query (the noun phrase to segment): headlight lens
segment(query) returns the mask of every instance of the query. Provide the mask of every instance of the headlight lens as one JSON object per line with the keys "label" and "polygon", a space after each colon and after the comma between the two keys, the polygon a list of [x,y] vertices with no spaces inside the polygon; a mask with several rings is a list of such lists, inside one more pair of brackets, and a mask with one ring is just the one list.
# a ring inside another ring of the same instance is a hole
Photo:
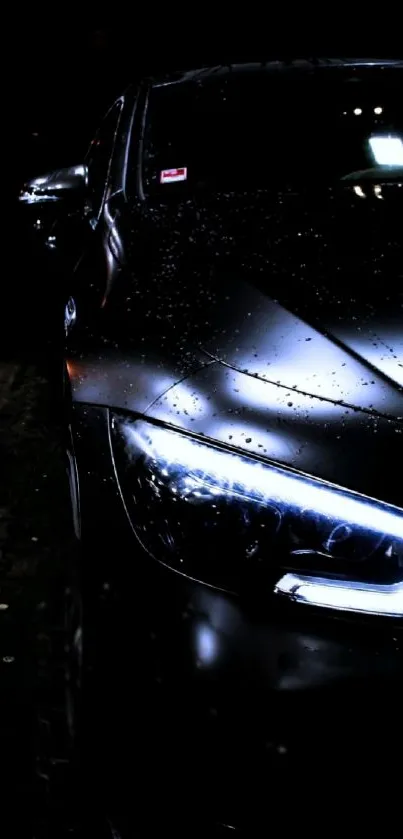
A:
{"label": "headlight lens", "polygon": [[399,509],[294,471],[205,442],[183,433],[140,420],[134,421],[114,415],[111,424],[111,436],[118,478],[135,533],[148,552],[157,559],[192,577],[226,589],[239,590],[247,572],[261,569],[275,580],[281,572],[293,572],[388,585],[403,579],[403,511]]}

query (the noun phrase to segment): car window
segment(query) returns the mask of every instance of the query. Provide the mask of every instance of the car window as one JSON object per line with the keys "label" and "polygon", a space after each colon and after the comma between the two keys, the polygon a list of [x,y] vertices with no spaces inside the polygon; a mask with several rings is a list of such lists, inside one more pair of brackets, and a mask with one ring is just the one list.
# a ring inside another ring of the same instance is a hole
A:
{"label": "car window", "polygon": [[401,166],[403,154],[403,68],[357,67],[324,68],[305,73],[235,73],[219,78],[184,82],[156,87],[151,90],[145,127],[142,169],[143,187],[146,195],[172,196],[198,190],[214,191],[282,187],[316,183],[329,183],[362,170],[379,170],[379,166]]}
{"label": "car window", "polygon": [[91,143],[87,156],[87,162],[89,177],[89,190],[91,205],[94,215],[97,217],[100,211],[109,173],[110,164],[121,108],[121,102],[117,102],[109,111],[105,117],[99,129]]}

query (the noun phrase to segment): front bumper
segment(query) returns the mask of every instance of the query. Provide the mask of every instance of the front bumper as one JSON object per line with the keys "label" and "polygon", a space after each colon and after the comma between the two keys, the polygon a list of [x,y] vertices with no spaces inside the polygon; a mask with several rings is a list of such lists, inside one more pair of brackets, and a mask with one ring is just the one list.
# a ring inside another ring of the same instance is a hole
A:
{"label": "front bumper", "polygon": [[271,806],[286,805],[291,790],[304,794],[305,785],[314,783],[316,792],[328,786],[330,775],[343,773],[343,783],[383,769],[382,783],[391,784],[403,743],[401,717],[403,704],[402,627],[397,621],[330,616],[298,604],[284,604],[274,613],[268,614],[264,596],[239,598],[210,588],[167,569],[142,552],[132,534],[117,487],[110,455],[106,410],[81,405],[73,410],[73,438],[78,472],[80,516],[85,550],[84,559],[85,579],[102,594],[102,619],[97,643],[101,673],[99,691],[108,714],[108,735],[102,722],[105,765],[113,768],[108,782],[120,801],[131,799],[132,784],[121,750],[134,739],[142,755],[141,763],[145,786],[158,784],[159,796],[164,789],[164,813],[174,809],[177,818],[179,792],[181,817],[192,826],[196,810],[203,819],[207,812],[215,819],[233,825],[261,826],[270,821]]}

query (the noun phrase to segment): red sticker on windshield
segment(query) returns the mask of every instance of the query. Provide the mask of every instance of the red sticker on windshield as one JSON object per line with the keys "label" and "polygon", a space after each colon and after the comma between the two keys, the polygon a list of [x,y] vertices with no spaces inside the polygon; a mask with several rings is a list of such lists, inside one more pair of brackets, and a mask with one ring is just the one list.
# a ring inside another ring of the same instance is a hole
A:
{"label": "red sticker on windshield", "polygon": [[185,181],[187,178],[187,167],[181,168],[173,168],[175,169],[162,170],[160,174],[160,184],[169,183],[181,181]]}

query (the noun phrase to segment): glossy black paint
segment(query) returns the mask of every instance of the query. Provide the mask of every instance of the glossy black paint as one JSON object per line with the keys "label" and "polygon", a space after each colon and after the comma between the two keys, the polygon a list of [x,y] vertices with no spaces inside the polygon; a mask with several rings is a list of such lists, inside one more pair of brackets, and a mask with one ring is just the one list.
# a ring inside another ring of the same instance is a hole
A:
{"label": "glossy black paint", "polygon": [[[126,268],[117,257],[125,236],[124,225],[111,228],[102,286],[99,272],[97,293],[101,305],[97,321],[85,321],[80,331],[80,307],[85,305],[79,287],[88,269],[84,260],[77,275],[77,328],[69,343],[69,369],[74,402],[98,404],[146,415],[205,436],[227,442],[399,506],[403,501],[401,483],[384,471],[384,461],[402,446],[403,402],[403,338],[401,328],[402,301],[398,275],[401,255],[399,224],[400,188],[395,185],[384,188],[383,203],[374,198],[372,208],[352,193],[321,197],[303,222],[298,223],[298,202],[291,196],[292,210],[276,221],[276,236],[282,236],[271,258],[266,253],[270,214],[251,257],[259,264],[243,269],[236,265],[237,246],[232,257],[222,253],[216,230],[239,241],[239,231],[233,232],[222,208],[208,227],[194,221],[195,207],[170,208],[157,232],[153,225],[154,209],[138,210],[129,233],[131,242],[138,240],[142,255],[131,254]],[[341,208],[326,236],[321,229],[323,208],[331,198]],[[330,269],[314,267],[322,253],[315,244],[320,237]],[[352,233],[340,254],[343,224]],[[245,230],[251,229],[258,213],[252,206]],[[152,264],[158,243],[162,252],[161,263]],[[295,287],[286,285],[285,270],[295,277]],[[296,243],[308,226],[307,243],[300,247]],[[243,214],[240,233],[249,207],[239,202]],[[135,273],[137,257],[147,268]],[[382,277],[384,292],[380,298],[378,277]],[[186,233],[174,233],[181,223]]]}
{"label": "glossy black paint", "polygon": [[[64,302],[70,298],[77,318],[67,323],[66,390],[71,397],[69,449],[77,534],[86,546],[83,559],[86,579],[122,581],[134,593],[140,677],[162,686],[173,706],[180,690],[188,699],[183,717],[195,732],[208,732],[208,746],[197,736],[196,761],[203,766],[206,752],[239,771],[242,786],[244,762],[260,761],[262,743],[270,742],[277,756],[293,742],[305,740],[298,731],[308,705],[297,697],[309,694],[311,725],[325,689],[348,691],[348,684],[365,694],[369,684],[382,686],[392,698],[402,694],[401,627],[394,622],[333,619],[299,607],[268,609],[265,592],[248,591],[237,599],[167,570],[142,553],[131,532],[116,480],[109,433],[109,409],[149,418],[267,458],[402,508],[403,412],[402,184],[345,184],[294,194],[232,194],[173,203],[144,201],[140,191],[133,194],[133,174],[140,151],[147,82],[137,90],[129,89],[118,103],[119,113],[101,207],[70,207],[53,218],[51,256],[56,283],[62,277]],[[233,731],[240,732],[241,749],[234,755]],[[277,694],[293,697],[282,711]]]}

